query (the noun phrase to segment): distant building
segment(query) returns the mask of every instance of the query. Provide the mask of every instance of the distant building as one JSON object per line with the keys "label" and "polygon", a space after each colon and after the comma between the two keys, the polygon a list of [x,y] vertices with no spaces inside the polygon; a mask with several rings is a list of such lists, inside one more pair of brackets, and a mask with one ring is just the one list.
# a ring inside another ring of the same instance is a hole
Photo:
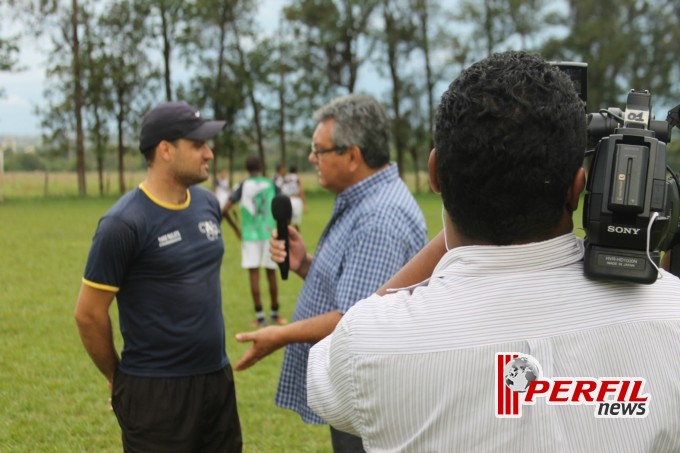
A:
{"label": "distant building", "polygon": [[5,150],[9,150],[16,154],[17,151],[16,138],[9,136],[7,136],[3,138],[1,147],[3,151]]}
{"label": "distant building", "polygon": [[41,143],[41,136],[20,136],[0,135],[0,149],[4,150],[8,150],[14,153],[27,153],[32,154],[36,153]]}

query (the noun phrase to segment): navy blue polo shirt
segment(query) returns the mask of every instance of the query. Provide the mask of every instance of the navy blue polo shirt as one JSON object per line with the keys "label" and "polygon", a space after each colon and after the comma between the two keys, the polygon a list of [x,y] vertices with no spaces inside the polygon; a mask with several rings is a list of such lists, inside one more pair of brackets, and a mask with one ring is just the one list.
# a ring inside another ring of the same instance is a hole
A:
{"label": "navy blue polo shirt", "polygon": [[183,205],[170,205],[154,199],[141,185],[120,198],[100,221],[91,246],[83,280],[88,286],[116,292],[121,333],[124,341],[120,366],[120,370],[129,375],[156,377],[178,377],[209,373],[224,368],[228,363],[225,348],[225,334],[221,300],[220,270],[224,249],[220,227],[221,215],[217,199],[205,188],[191,186],[187,200]]}

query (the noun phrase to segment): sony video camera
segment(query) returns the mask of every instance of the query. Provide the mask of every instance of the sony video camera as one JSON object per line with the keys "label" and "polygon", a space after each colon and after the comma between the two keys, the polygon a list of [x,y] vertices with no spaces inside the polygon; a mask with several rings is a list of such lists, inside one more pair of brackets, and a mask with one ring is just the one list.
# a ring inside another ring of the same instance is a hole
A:
{"label": "sony video camera", "polygon": [[[656,282],[661,252],[675,248],[671,271],[679,276],[680,251],[680,180],[666,165],[666,145],[669,141],[672,127],[678,125],[679,105],[670,111],[666,121],[657,121],[652,118],[651,96],[648,91],[631,90],[628,94],[625,110],[610,108],[587,114],[588,147],[594,146],[594,151],[587,151],[586,156],[593,155],[588,174],[582,225],[586,232],[584,267],[586,276],[596,279],[620,280],[648,284]],[[571,77],[582,99],[586,101],[587,79],[587,65],[582,63],[554,63]]]}

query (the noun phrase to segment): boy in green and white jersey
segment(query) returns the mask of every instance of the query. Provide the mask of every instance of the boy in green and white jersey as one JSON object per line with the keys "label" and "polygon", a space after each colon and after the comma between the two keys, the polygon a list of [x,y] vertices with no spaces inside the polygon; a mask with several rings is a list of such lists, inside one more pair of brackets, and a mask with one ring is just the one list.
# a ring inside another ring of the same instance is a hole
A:
{"label": "boy in green and white jersey", "polygon": [[[259,281],[259,269],[264,266],[267,276],[271,305],[270,319],[273,324],[282,324],[286,321],[279,317],[278,290],[277,286],[276,271],[277,266],[271,259],[269,251],[269,241],[276,226],[276,222],[271,213],[271,202],[278,190],[271,179],[262,176],[262,162],[257,156],[251,156],[246,161],[246,169],[250,176],[233,191],[223,210],[223,216],[234,230],[237,236],[242,242],[242,268],[248,269],[251,293],[256,313],[255,327],[262,327],[267,324],[262,305]],[[228,213],[235,203],[240,203],[241,215],[241,230]]]}

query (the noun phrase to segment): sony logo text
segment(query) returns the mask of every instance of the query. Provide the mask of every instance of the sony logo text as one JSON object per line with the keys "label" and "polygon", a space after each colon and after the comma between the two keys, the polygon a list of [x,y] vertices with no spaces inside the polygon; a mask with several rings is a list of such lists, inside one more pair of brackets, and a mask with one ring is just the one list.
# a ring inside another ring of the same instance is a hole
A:
{"label": "sony logo text", "polygon": [[611,233],[625,234],[634,235],[638,235],[640,228],[624,227],[611,225],[607,227],[607,231]]}

